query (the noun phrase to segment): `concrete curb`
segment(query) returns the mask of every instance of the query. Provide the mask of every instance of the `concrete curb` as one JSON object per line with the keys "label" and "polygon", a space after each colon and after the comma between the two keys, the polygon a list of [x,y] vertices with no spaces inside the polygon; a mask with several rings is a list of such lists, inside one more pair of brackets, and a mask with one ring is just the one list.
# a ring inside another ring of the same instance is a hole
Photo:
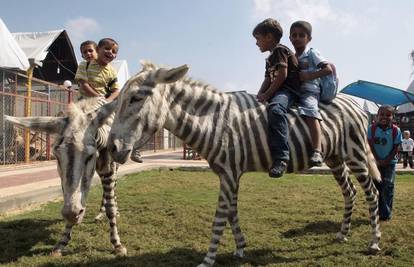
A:
{"label": "concrete curb", "polygon": [[[63,200],[62,192],[59,179],[59,184],[42,188],[37,188],[29,191],[0,198],[0,216],[6,213],[24,209],[33,205],[40,205],[45,204],[50,201]],[[201,170],[209,170],[207,163],[205,164],[196,164],[198,165],[190,164],[186,165],[180,164],[148,164],[141,166],[138,168],[120,168],[117,174],[119,179],[128,174],[151,170],[172,170],[174,169],[190,171]],[[92,182],[92,186],[100,185],[100,180],[98,175],[95,175]]]}
{"label": "concrete curb", "polygon": [[[0,189],[0,216],[7,213],[27,209],[34,205],[42,205],[49,201],[62,200],[62,195],[60,182],[60,178],[57,176],[44,181],[6,188]],[[150,170],[172,170],[174,169],[186,171],[210,171],[207,161],[192,161],[186,160],[168,159],[168,153],[162,152],[148,155],[148,159],[141,164],[136,163],[132,163],[121,165],[118,171],[118,179],[121,179],[124,175]],[[36,171],[25,168],[23,169],[11,169],[1,173],[0,178],[18,174],[26,175]],[[331,174],[330,169],[325,166],[313,168],[301,173],[304,174],[313,174],[317,175],[326,174]],[[414,170],[398,168],[396,172],[398,175],[405,174],[409,174],[414,175]],[[56,168],[54,164],[44,164],[44,166],[37,167],[37,171],[48,170]],[[100,178],[96,174],[91,184],[94,186],[100,184]],[[154,156],[165,154],[159,158],[154,158]]]}

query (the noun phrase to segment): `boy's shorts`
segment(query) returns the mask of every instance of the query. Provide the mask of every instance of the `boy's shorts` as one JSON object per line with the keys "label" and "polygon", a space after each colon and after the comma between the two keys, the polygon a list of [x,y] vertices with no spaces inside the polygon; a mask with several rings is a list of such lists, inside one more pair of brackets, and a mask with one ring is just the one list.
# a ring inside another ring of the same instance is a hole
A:
{"label": "boy's shorts", "polygon": [[304,92],[298,97],[297,102],[298,110],[300,115],[309,117],[314,118],[319,120],[323,120],[320,114],[318,105],[319,101],[319,93],[309,92]]}

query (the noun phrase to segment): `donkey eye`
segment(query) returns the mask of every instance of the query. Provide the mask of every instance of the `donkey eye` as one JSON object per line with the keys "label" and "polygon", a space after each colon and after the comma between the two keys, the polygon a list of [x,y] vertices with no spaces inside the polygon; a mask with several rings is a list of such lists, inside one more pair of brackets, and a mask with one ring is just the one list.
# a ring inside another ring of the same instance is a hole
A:
{"label": "donkey eye", "polygon": [[94,154],[90,155],[86,158],[85,162],[88,162],[92,159],[93,155]]}
{"label": "donkey eye", "polygon": [[139,96],[132,96],[130,100],[130,103],[135,103],[140,101],[144,99],[143,98]]}

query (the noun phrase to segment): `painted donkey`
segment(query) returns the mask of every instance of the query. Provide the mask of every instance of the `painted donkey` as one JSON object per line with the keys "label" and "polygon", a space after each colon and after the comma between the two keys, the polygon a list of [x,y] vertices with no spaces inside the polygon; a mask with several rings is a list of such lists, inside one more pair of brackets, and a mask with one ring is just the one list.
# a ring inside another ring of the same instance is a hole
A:
{"label": "painted donkey", "polygon": [[104,98],[90,98],[71,104],[65,117],[17,117],[5,116],[5,119],[15,124],[33,129],[47,132],[56,135],[53,147],[53,152],[57,160],[57,167],[61,182],[64,199],[64,203],[61,213],[66,221],[65,230],[60,241],[56,245],[52,251],[52,255],[59,255],[70,240],[73,226],[81,222],[85,214],[87,197],[95,170],[100,176],[104,192],[103,201],[110,226],[110,239],[114,249],[114,253],[118,255],[125,255],[127,251],[120,241],[118,233],[116,220],[117,208],[114,189],[116,180],[116,165],[109,154],[107,147],[108,136],[113,119],[116,102],[108,104]]}
{"label": "painted donkey", "polygon": [[[188,69],[187,65],[171,69],[158,68],[150,63],[144,63],[143,70],[131,78],[124,87],[118,101],[118,106],[110,136],[108,148],[116,161],[122,163],[126,161],[133,147],[141,147],[157,131],[164,127],[183,140],[208,161],[211,168],[220,178],[220,190],[209,250],[200,266],[212,266],[215,261],[218,245],[227,221],[230,223],[236,244],[235,256],[244,256],[245,239],[240,228],[237,207],[240,176],[247,171],[267,171],[272,163],[268,146],[267,131],[267,117],[266,106],[258,103],[253,96],[243,92],[229,93],[222,93],[207,85],[184,77]],[[349,170],[354,174],[364,190],[369,206],[370,221],[372,229],[372,238],[369,245],[369,251],[378,251],[380,236],[377,199],[378,193],[373,183],[373,179],[380,180],[380,175],[368,143],[366,134],[367,124],[367,116],[359,106],[350,98],[340,94],[330,105],[321,105],[323,141],[323,150],[326,154],[325,159],[342,191],[345,201],[345,210],[341,229],[336,238],[344,242],[349,231],[356,190],[349,176]],[[311,151],[311,138],[305,122],[295,111],[290,111],[288,116],[290,133],[289,140],[291,155],[288,171],[295,172],[309,168],[309,151]]]}

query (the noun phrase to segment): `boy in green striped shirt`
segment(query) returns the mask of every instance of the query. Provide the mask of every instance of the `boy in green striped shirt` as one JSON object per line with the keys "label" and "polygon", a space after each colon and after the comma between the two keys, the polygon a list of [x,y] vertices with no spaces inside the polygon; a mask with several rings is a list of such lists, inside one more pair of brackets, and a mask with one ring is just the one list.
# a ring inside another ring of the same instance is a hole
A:
{"label": "boy in green striped shirt", "polygon": [[105,97],[109,102],[115,99],[119,94],[119,86],[117,80],[117,76],[116,72],[110,63],[116,58],[118,51],[118,43],[114,40],[110,38],[105,38],[100,40],[97,46],[97,59],[89,58],[83,53],[85,49],[87,53],[86,47],[90,47],[90,44],[81,46],[82,55],[86,61],[81,62],[74,79],[79,83],[81,97]]}

